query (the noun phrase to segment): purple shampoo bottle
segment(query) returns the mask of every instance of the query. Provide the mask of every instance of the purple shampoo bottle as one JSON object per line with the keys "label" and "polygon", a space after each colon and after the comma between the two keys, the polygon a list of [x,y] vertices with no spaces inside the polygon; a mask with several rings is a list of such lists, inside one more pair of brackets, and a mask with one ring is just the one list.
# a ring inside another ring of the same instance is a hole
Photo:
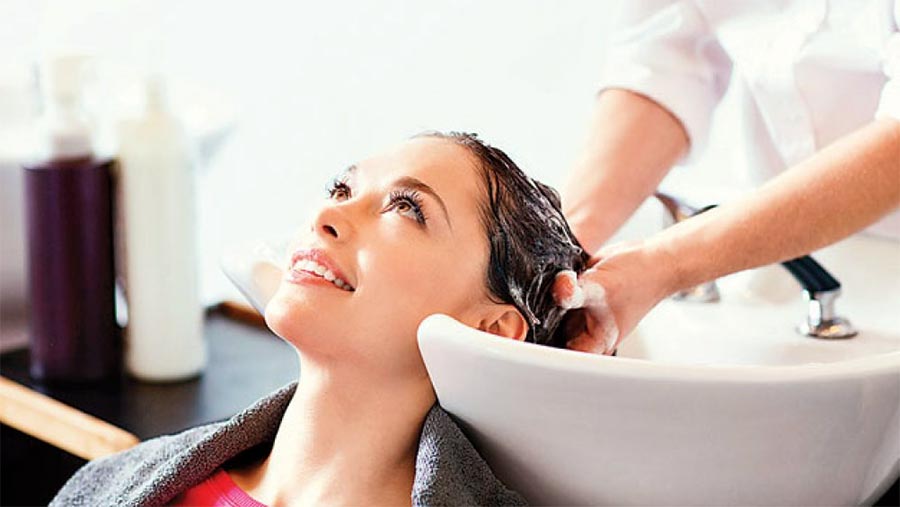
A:
{"label": "purple shampoo bottle", "polygon": [[112,160],[98,158],[94,155],[90,129],[80,106],[80,82],[85,60],[76,56],[54,60],[44,76],[45,104],[44,122],[46,149],[41,161],[24,166],[30,312],[30,373],[35,380],[58,383],[74,383],[119,380],[122,369],[122,334],[116,320],[113,227],[114,166]]}

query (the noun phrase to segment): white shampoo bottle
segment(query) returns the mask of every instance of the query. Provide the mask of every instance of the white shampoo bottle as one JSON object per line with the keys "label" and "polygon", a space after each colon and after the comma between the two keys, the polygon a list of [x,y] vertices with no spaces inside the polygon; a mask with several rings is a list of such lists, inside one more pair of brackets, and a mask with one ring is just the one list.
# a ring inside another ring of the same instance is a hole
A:
{"label": "white shampoo bottle", "polygon": [[146,105],[142,116],[121,122],[119,133],[120,144],[117,189],[117,255],[118,273],[128,308],[125,332],[125,369],[132,377],[149,382],[164,382],[184,380],[201,374],[206,365],[207,351],[203,335],[204,313],[199,292],[199,271],[196,241],[196,220],[193,158],[190,142],[180,121],[169,109],[161,78],[151,78],[146,81]]}

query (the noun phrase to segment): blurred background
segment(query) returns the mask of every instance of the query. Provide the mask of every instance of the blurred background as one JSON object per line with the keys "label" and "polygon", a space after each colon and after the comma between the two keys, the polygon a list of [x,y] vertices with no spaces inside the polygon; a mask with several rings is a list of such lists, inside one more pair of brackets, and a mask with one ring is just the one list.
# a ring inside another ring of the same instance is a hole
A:
{"label": "blurred background", "polygon": [[[85,102],[96,122],[98,150],[115,154],[114,125],[138,109],[139,85],[148,73],[162,73],[169,86],[177,114],[185,121],[197,152],[198,244],[203,304],[242,298],[221,272],[218,258],[229,245],[293,233],[323,198],[328,180],[347,165],[426,129],[471,131],[506,151],[527,173],[558,188],[578,155],[597,88],[616,7],[614,0],[526,1],[465,1],[293,2],[267,0],[252,2],[95,0],[71,1],[0,0],[0,218],[2,222],[2,304],[6,329],[0,347],[26,339],[22,333],[13,336],[9,324],[25,300],[26,279],[20,165],[38,149],[34,125],[41,109],[35,69],[40,62],[63,53],[93,56],[93,71],[85,89]],[[728,153],[710,150],[701,166],[709,168],[704,184],[735,184],[734,173],[723,169]],[[674,170],[668,180],[700,178],[694,168],[691,175]]]}

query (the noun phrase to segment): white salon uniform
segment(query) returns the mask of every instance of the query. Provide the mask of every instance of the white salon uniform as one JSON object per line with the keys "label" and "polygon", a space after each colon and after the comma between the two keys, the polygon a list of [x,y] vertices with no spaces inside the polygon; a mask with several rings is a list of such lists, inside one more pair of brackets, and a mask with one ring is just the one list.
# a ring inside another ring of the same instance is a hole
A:
{"label": "white salon uniform", "polygon": [[[647,96],[666,108],[683,123],[692,144],[683,164],[690,165],[705,148],[714,111],[729,85],[740,109],[739,146],[733,146],[759,183],[808,157],[831,142],[879,117],[900,118],[900,0],[623,0],[600,87],[628,89]],[[868,231],[900,239],[900,212],[895,212],[871,227]]]}

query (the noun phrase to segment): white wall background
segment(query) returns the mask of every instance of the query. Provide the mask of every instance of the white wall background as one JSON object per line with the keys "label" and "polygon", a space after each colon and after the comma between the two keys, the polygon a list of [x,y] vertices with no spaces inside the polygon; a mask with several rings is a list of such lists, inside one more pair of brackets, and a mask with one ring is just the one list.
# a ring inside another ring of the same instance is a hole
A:
{"label": "white wall background", "polygon": [[[239,295],[219,271],[218,257],[228,245],[292,232],[324,195],[325,183],[345,165],[424,129],[473,131],[508,152],[528,173],[552,185],[560,185],[579,151],[600,73],[615,8],[613,0],[569,0],[564,2],[509,0],[306,2],[273,1],[229,2],[218,0],[144,2],[115,0],[74,2],[0,0],[0,62],[6,62],[7,75],[19,76],[43,55],[80,49],[97,55],[107,67],[139,71],[155,66],[176,82],[187,82],[205,91],[180,103],[184,112],[193,107],[235,119],[230,134],[198,175],[201,265],[205,303]],[[107,81],[103,97],[114,96],[121,82]]]}

